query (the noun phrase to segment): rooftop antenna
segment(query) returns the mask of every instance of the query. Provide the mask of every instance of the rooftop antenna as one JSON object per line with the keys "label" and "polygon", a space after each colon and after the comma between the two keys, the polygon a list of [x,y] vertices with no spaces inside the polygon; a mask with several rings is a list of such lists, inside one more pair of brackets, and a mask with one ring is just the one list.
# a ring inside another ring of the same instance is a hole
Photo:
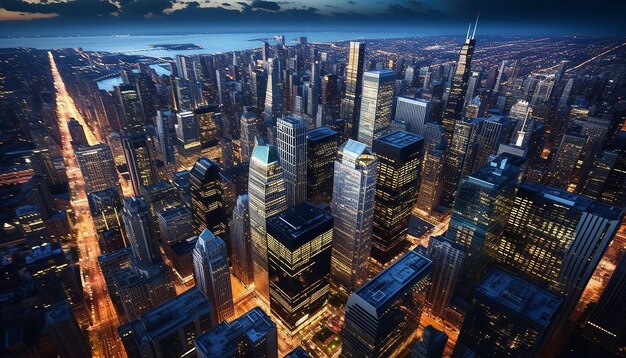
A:
{"label": "rooftop antenna", "polygon": [[472,25],[470,21],[468,28],[467,34],[466,36],[466,40],[469,40],[470,39],[470,35],[471,25]]}
{"label": "rooftop antenna", "polygon": [[530,114],[531,110],[528,106],[526,113],[521,129],[518,133],[518,137],[517,139],[516,146],[521,147],[523,143],[525,137],[526,131],[526,123]]}
{"label": "rooftop antenna", "polygon": [[479,18],[479,14],[480,15],[478,12],[475,25],[472,35],[471,39],[473,40],[475,37],[476,30]]}

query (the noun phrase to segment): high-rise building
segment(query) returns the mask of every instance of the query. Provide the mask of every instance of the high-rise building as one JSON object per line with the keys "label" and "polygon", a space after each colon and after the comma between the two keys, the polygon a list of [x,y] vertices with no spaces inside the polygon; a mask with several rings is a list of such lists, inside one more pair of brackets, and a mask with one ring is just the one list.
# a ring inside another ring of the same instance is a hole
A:
{"label": "high-rise building", "polygon": [[68,123],[68,130],[70,134],[71,139],[73,146],[80,147],[89,145],[86,136],[83,126],[75,118],[71,118]]}
{"label": "high-rise building", "polygon": [[584,331],[584,336],[612,351],[616,352],[623,348],[624,337],[626,336],[626,310],[623,304],[626,300],[626,255],[622,254],[622,257],[618,263],[610,279],[600,297],[592,309],[590,315],[585,324]]}
{"label": "high-rise building", "polygon": [[252,244],[249,209],[249,203],[248,194],[238,196],[233,212],[230,227],[232,250],[232,256],[231,261],[234,276],[238,279],[246,286],[250,286],[254,281],[254,274],[252,258]]}
{"label": "high-rise building", "polygon": [[141,131],[145,123],[139,95],[135,86],[129,85],[122,85],[114,87],[117,95],[119,107],[121,111],[122,127],[123,134],[129,134],[136,131]]}
{"label": "high-rise building", "polygon": [[157,222],[158,222],[160,238],[162,245],[172,245],[176,243],[187,239],[195,235],[195,229],[193,225],[193,216],[191,211],[184,205],[178,205],[166,209],[157,213]]}
{"label": "high-rise building", "polygon": [[509,215],[507,225],[498,247],[497,260],[499,265],[539,285],[564,296],[563,307],[561,311],[559,321],[567,318],[574,308],[620,224],[624,214],[624,209],[606,204],[544,185],[522,183],[519,187]]}
{"label": "high-rise building", "polygon": [[471,173],[472,166],[479,141],[479,135],[483,122],[482,118],[467,120],[459,120],[455,121],[452,140],[446,149],[444,165],[444,183],[441,204],[447,207],[452,207],[460,179]]}
{"label": "high-rise building", "polygon": [[138,195],[142,192],[142,187],[151,185],[155,183],[157,179],[157,174],[151,146],[150,139],[143,133],[134,133],[130,135],[122,138],[125,157],[131,181],[135,194]]}
{"label": "high-rise building", "polygon": [[175,129],[177,138],[180,144],[186,149],[197,147],[200,145],[200,131],[197,119],[193,112],[188,111],[177,112],[176,117],[177,121],[175,125]]}
{"label": "high-rise building", "polygon": [[376,189],[377,159],[369,147],[362,143],[350,139],[339,148],[334,170],[333,199],[331,205],[334,222],[331,271],[331,280],[343,290],[350,293],[367,280],[369,260],[371,249],[375,193]]}
{"label": "high-rise building", "polygon": [[412,349],[410,358],[439,358],[443,357],[444,352],[448,338],[448,336],[442,331],[437,330],[429,324],[423,331],[418,343]]}
{"label": "high-rise building", "polygon": [[115,186],[107,189],[88,194],[88,199],[91,215],[93,219],[97,235],[98,235],[100,249],[104,253],[109,253],[123,248],[127,246],[127,241],[122,218],[123,207],[121,198],[118,190]]}
{"label": "high-rise building", "polygon": [[424,125],[429,119],[431,102],[428,100],[401,96],[397,98],[395,110],[394,121],[403,121],[408,124],[408,131],[415,134],[422,136],[424,135]]}
{"label": "high-rise building", "polygon": [[320,127],[307,132],[307,200],[315,204],[324,203],[330,203],[332,196],[334,166],[334,162],[336,158],[339,141],[339,133],[327,127]]}
{"label": "high-rise building", "polygon": [[456,121],[460,121],[465,102],[464,99],[467,91],[468,83],[471,71],[470,69],[475,47],[475,34],[477,22],[470,37],[469,29],[463,46],[460,52],[459,57],[452,81],[452,83],[443,115],[442,123],[447,143],[451,143],[455,129]]}
{"label": "high-rise building", "polygon": [[353,139],[357,138],[359,127],[359,120],[360,116],[359,112],[361,107],[360,103],[362,92],[362,81],[364,70],[366,44],[363,42],[350,42],[348,57],[348,61],[345,72],[345,92],[341,104],[341,117],[347,121],[346,134]]}
{"label": "high-rise building", "polygon": [[348,299],[345,310],[345,323],[342,335],[342,357],[392,357],[403,351],[413,339],[417,332],[425,300],[425,293],[429,284],[429,276],[432,266],[432,261],[413,250],[407,253],[365,284],[357,289]]}
{"label": "high-rise building", "polygon": [[577,130],[573,130],[563,135],[560,145],[556,154],[553,159],[552,165],[548,174],[548,181],[551,185],[561,189],[567,189],[573,178],[580,162],[585,159],[582,156],[588,138]]}
{"label": "high-rise building", "polygon": [[560,297],[538,287],[511,274],[499,269],[494,269],[483,279],[481,283],[474,291],[470,307],[463,322],[453,355],[462,352],[469,351],[480,357],[502,357],[506,356],[531,357],[536,355],[544,343],[562,301]]}
{"label": "high-rise building", "polygon": [[277,138],[276,142],[281,165],[284,175],[288,206],[293,206],[305,201],[307,196],[306,192],[307,188],[307,142],[306,138],[307,124],[303,118],[296,115],[286,115],[277,120]]}
{"label": "high-rise building", "polygon": [[117,172],[111,151],[109,146],[105,144],[99,144],[92,146],[85,146],[75,150],[76,159],[85,181],[85,191],[87,194],[117,186],[119,181]]}
{"label": "high-rise building", "polygon": [[71,308],[66,302],[46,310],[45,317],[46,328],[51,337],[55,347],[60,355],[60,356],[65,357],[88,358],[92,356],[87,341],[84,336],[73,313]]}
{"label": "high-rise building", "polygon": [[214,316],[218,322],[231,318],[234,313],[233,298],[226,246],[223,240],[212,233],[206,228],[198,236],[197,242],[193,252],[194,272],[196,286],[208,297],[214,312]]}
{"label": "high-rise building", "polygon": [[374,139],[373,150],[377,158],[377,168],[376,189],[373,224],[373,232],[371,256],[381,264],[386,264],[399,254],[404,251],[406,245],[405,241],[411,210],[415,202],[419,184],[419,171],[424,141],[423,137],[406,131],[398,131]]}
{"label": "high-rise building", "polygon": [[622,207],[626,206],[626,132],[621,131],[609,143],[604,151],[596,159],[589,175],[585,186],[583,190],[584,195],[613,205]]}
{"label": "high-rise building", "polygon": [[219,145],[220,138],[228,135],[224,131],[220,130],[220,125],[222,121],[222,115],[218,105],[206,105],[198,107],[194,111],[194,115],[196,118],[198,124],[199,134],[199,141],[202,148],[210,148]]}
{"label": "high-rise building", "polygon": [[193,216],[193,222],[196,232],[199,233],[205,229],[209,229],[214,234],[221,237],[226,243],[228,252],[231,252],[229,237],[227,230],[228,220],[226,206],[226,198],[224,185],[225,179],[223,174],[220,169],[218,164],[206,158],[199,158],[190,172],[189,182],[190,180],[191,209]]}
{"label": "high-rise building", "polygon": [[166,165],[170,165],[175,163],[173,144],[173,137],[171,131],[171,127],[173,120],[173,112],[169,110],[165,111],[159,110],[156,117],[156,126],[159,150],[160,152],[161,158]]}
{"label": "high-rise building", "polygon": [[155,264],[162,261],[158,246],[157,238],[154,231],[153,224],[149,209],[144,200],[140,196],[135,196],[124,200],[123,215],[123,219],[127,235],[131,245],[133,255],[138,262],[142,264]]}
{"label": "high-rise building", "polygon": [[277,328],[268,315],[259,307],[255,307],[240,317],[230,322],[226,321],[221,323],[214,327],[206,333],[194,339],[196,349],[197,358],[232,357],[238,358],[253,357],[278,358],[278,351]]}
{"label": "high-rise building", "polygon": [[420,184],[416,205],[417,210],[424,215],[430,215],[437,207],[440,201],[443,190],[443,174],[445,157],[445,153],[442,149],[434,148],[428,148],[425,152],[423,161]]}
{"label": "high-rise building", "polygon": [[248,186],[249,208],[252,243],[254,277],[255,289],[260,298],[269,304],[269,280],[268,272],[266,219],[283,211],[287,208],[283,170],[280,164],[277,148],[260,142],[254,149],[251,157]]}
{"label": "high-rise building", "polygon": [[[280,82],[279,65],[276,59],[271,58],[267,60],[267,73],[268,71],[267,85],[265,98],[264,117],[265,122],[268,124],[268,131],[275,135],[275,127],[276,119],[281,117],[282,113],[283,100],[282,99],[282,92],[280,88]],[[273,140],[275,137],[271,136]]]}
{"label": "high-rise building", "polygon": [[250,161],[250,158],[255,145],[256,139],[259,135],[259,125],[257,117],[253,111],[247,111],[242,114],[240,121],[240,128],[241,136],[240,134],[241,154],[241,162],[246,163]]}
{"label": "high-rise building", "polygon": [[461,180],[453,208],[449,227],[446,233],[446,238],[461,245],[466,248],[466,254],[463,265],[463,279],[458,291],[468,299],[474,285],[478,283],[481,276],[486,272],[490,259],[497,248],[498,241],[504,230],[513,204],[516,188],[519,182],[521,172],[520,167],[526,160],[507,154],[501,154],[498,158]]}
{"label": "high-rise building", "polygon": [[374,140],[382,135],[386,134],[391,121],[391,116],[393,101],[395,77],[395,73],[391,70],[382,70],[380,71],[368,71],[363,74],[361,104],[359,118],[358,141],[367,145],[372,146]]}
{"label": "high-rise building", "polygon": [[331,252],[331,245],[333,233],[333,219],[331,215],[307,202],[295,206],[267,220],[268,260],[268,265],[270,280],[270,306],[272,313],[278,317],[290,334],[295,334],[314,317],[323,307],[329,291],[329,283]]}
{"label": "high-rise building", "polygon": [[454,295],[457,284],[462,277],[462,267],[466,249],[463,245],[447,239],[441,236],[431,236],[427,249],[428,257],[433,261],[432,278],[432,282],[428,292],[428,303],[433,314],[442,319],[446,320],[446,311]]}
{"label": "high-rise building", "polygon": [[182,356],[194,348],[193,343],[194,338],[206,332],[216,323],[211,304],[205,295],[197,288],[193,288],[167,301],[143,314],[138,318],[119,327],[118,332],[127,354],[130,357],[167,357]]}
{"label": "high-rise building", "polygon": [[499,148],[500,144],[509,143],[512,137],[515,126],[515,121],[503,116],[491,116],[483,121],[479,135],[480,139],[477,145],[475,156],[473,160],[472,171],[476,171],[481,167],[489,162],[491,157],[495,155]]}

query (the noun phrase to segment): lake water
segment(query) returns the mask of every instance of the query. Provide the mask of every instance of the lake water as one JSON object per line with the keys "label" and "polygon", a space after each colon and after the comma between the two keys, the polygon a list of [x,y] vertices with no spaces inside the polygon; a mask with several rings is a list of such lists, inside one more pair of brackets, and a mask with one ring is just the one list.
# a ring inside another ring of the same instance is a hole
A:
{"label": "lake water", "polygon": [[[37,37],[0,38],[0,48],[26,47],[39,49],[80,48],[87,51],[98,51],[115,52],[127,54],[137,54],[156,57],[173,57],[177,54],[192,54],[215,53],[244,50],[261,47],[260,39],[272,39],[278,33],[257,33],[243,32],[241,33],[209,33],[187,34],[157,35],[100,36]],[[295,32],[284,32],[288,46],[294,44],[297,37],[306,36],[309,42],[328,42],[363,39],[403,38],[425,35],[416,29],[415,31],[381,31],[371,32],[363,31],[355,32],[345,31]],[[202,49],[169,51],[169,50],[151,48],[150,45],[171,44],[180,44],[182,43],[192,43],[203,47]]]}

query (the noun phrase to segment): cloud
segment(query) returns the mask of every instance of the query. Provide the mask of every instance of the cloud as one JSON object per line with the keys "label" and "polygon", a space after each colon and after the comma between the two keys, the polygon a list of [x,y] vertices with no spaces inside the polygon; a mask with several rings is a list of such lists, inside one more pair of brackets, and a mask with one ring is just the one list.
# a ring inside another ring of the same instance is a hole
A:
{"label": "cloud", "polygon": [[58,14],[54,13],[33,13],[29,12],[13,11],[7,10],[3,8],[0,8],[0,21],[28,21],[42,19],[46,19],[53,18],[59,16]]}
{"label": "cloud", "polygon": [[8,11],[29,13],[52,14],[57,14],[62,17],[81,19],[103,16],[110,16],[110,14],[118,10],[117,6],[107,1],[93,0],[75,0],[70,2],[48,3],[29,3],[19,0],[0,0],[0,7]]}
{"label": "cloud", "polygon": [[276,2],[272,1],[260,0],[254,0],[251,5],[253,9],[261,9],[273,11],[277,11],[280,10],[281,6]]}

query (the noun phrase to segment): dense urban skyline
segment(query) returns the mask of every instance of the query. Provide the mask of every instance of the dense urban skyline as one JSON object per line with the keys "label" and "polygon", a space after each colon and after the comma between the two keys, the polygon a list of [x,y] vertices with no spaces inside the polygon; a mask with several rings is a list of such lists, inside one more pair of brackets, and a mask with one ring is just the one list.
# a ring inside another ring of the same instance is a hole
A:
{"label": "dense urban skyline", "polygon": [[[626,356],[626,307],[620,303],[626,291],[626,41],[617,20],[625,5],[599,2],[586,11],[576,8],[587,2],[496,4],[486,1],[335,1],[115,2],[83,0],[38,3],[22,0],[0,1],[0,22],[17,26],[4,34],[43,33],[51,37],[0,38],[0,243],[0,356],[81,357],[434,357]],[[216,18],[221,33],[207,33],[196,21]],[[156,36],[134,36],[123,33],[131,28],[161,32]],[[432,35],[400,31],[416,22]],[[365,32],[357,27],[374,18],[377,23]],[[284,30],[301,22],[309,29]],[[379,28],[395,35],[374,34]]]}

